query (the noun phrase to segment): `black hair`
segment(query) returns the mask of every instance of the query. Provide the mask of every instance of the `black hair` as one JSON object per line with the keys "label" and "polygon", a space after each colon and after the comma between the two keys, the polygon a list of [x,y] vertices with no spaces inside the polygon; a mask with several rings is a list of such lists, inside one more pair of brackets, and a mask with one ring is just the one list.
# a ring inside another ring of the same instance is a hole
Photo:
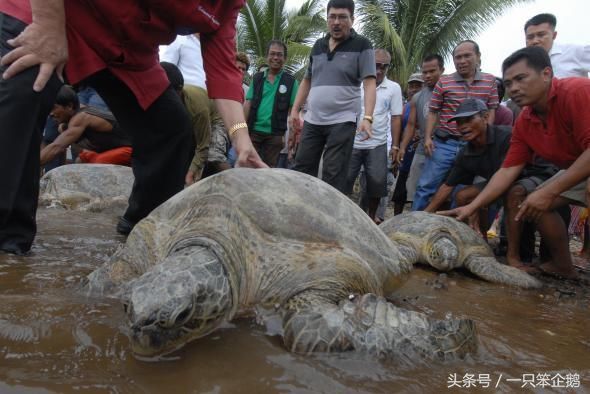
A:
{"label": "black hair", "polygon": [[481,55],[479,46],[475,41],[471,40],[464,40],[460,42],[453,48],[452,55],[454,56],[456,50],[459,45],[466,43],[470,43],[474,46],[474,50],[477,56]]}
{"label": "black hair", "polygon": [[547,67],[552,67],[549,56],[546,50],[541,47],[535,46],[531,46],[520,49],[513,53],[502,62],[502,70],[503,74],[507,71],[505,70],[522,60],[526,60],[528,66],[539,72],[543,70]]}
{"label": "black hair", "polygon": [[331,8],[345,8],[349,10],[351,16],[354,16],[355,5],[353,0],[329,0],[329,1],[326,9],[328,13]]}
{"label": "black hair", "polygon": [[287,56],[287,46],[283,41],[279,40],[275,40],[273,39],[268,42],[266,50],[266,56],[268,56],[271,46],[275,45],[280,46],[282,46],[284,51],[284,57],[286,60]]}
{"label": "black hair", "polygon": [[544,23],[548,23],[552,28],[554,30],[555,30],[557,22],[557,21],[556,17],[552,14],[548,13],[543,13],[535,16],[530,19],[525,23],[524,28],[525,34],[527,29],[530,26],[536,26]]}
{"label": "black hair", "polygon": [[77,111],[80,107],[80,104],[78,96],[75,90],[71,86],[67,85],[63,85],[58,92],[54,103],[63,106],[67,106],[71,105],[73,109]]}
{"label": "black hair", "polygon": [[163,68],[167,75],[169,81],[172,87],[176,90],[182,90],[184,86],[184,79],[182,74],[180,70],[177,66],[172,63],[168,62],[160,62],[161,67]]}
{"label": "black hair", "polygon": [[424,57],[422,63],[429,62],[435,60],[437,61],[441,70],[444,69],[444,60],[442,56],[438,54],[431,54]]}
{"label": "black hair", "polygon": [[504,84],[503,79],[499,77],[495,77],[498,93],[499,100],[500,100],[501,102],[505,95],[505,88]]}

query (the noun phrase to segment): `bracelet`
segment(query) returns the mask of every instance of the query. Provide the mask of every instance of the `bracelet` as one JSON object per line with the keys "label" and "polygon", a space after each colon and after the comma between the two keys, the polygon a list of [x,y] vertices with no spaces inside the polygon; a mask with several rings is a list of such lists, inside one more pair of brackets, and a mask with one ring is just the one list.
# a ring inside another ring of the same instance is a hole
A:
{"label": "bracelet", "polygon": [[243,122],[239,123],[237,123],[232,126],[228,131],[229,137],[232,138],[233,136],[238,130],[243,129],[247,129],[248,127],[247,123]]}
{"label": "bracelet", "polygon": [[373,117],[368,115],[365,115],[363,118],[363,120],[366,120],[369,121],[372,125],[373,121]]}
{"label": "bracelet", "polygon": [[392,146],[392,149],[398,151],[400,150],[400,147],[396,146]]}

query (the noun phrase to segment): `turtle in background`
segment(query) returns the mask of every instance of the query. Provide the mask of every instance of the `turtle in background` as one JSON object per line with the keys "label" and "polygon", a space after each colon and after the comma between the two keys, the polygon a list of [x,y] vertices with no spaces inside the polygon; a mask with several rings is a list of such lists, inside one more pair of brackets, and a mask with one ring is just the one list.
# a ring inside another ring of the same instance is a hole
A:
{"label": "turtle in background", "polygon": [[125,208],[134,182],[134,176],[130,167],[106,164],[68,164],[54,169],[45,174],[40,181],[40,194],[39,199],[40,205],[56,205],[68,209],[95,211],[100,211],[107,208],[118,207]]}
{"label": "turtle in background", "polygon": [[295,171],[272,169],[233,169],[205,179],[169,199],[136,225],[124,245],[106,264],[89,275],[89,294],[119,297],[123,302],[128,320],[131,345],[136,355],[150,358],[169,353],[191,341],[211,333],[223,324],[257,307],[275,310],[282,321],[282,338],[287,349],[297,353],[362,351],[382,357],[435,360],[457,359],[475,351],[477,346],[475,324],[469,319],[434,319],[422,313],[402,309],[386,301],[384,296],[396,290],[406,279],[412,268],[412,263],[356,205],[340,192],[316,178]]}
{"label": "turtle in background", "polygon": [[440,271],[448,271],[462,267],[468,270],[477,276],[491,282],[504,284],[524,288],[539,288],[543,283],[522,270],[498,262],[487,242],[467,225],[452,218],[420,211],[406,213],[392,217],[379,225],[380,229],[392,240],[401,254],[412,263],[425,263]]}

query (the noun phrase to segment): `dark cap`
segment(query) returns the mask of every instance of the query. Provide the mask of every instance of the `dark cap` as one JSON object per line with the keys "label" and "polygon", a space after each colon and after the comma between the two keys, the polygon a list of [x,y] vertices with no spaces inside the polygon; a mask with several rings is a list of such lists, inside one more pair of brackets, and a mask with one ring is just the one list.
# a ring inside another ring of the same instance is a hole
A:
{"label": "dark cap", "polygon": [[449,121],[454,121],[459,118],[463,118],[470,117],[476,114],[483,112],[487,112],[488,108],[486,104],[481,100],[477,99],[470,98],[472,99],[465,99],[459,106],[454,116],[449,119]]}
{"label": "dark cap", "polygon": [[414,73],[412,74],[411,74],[408,80],[408,83],[413,82],[417,82],[424,83],[423,78],[421,73]]}

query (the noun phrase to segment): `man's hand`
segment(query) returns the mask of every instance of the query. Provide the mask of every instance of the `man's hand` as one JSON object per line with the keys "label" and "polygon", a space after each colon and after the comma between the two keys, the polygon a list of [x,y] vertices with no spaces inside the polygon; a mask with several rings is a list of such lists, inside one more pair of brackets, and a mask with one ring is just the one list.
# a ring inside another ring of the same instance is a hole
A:
{"label": "man's hand", "polygon": [[426,156],[430,157],[434,151],[435,149],[435,147],[432,137],[425,137],[424,140],[424,148]]}
{"label": "man's hand", "polygon": [[460,207],[450,210],[438,211],[436,213],[440,215],[454,217],[460,221],[465,221],[473,215],[476,210],[469,205],[464,206]]}
{"label": "man's hand", "polygon": [[519,206],[520,208],[515,217],[515,221],[519,221],[522,217],[533,221],[538,221],[544,213],[548,211],[552,203],[556,197],[542,188],[540,188],[527,196],[523,203]]}
{"label": "man's hand", "polygon": [[245,129],[237,132],[233,141],[233,144],[238,154],[238,158],[235,167],[268,168],[268,165],[263,162],[260,158],[251,141],[249,135]]}
{"label": "man's hand", "polygon": [[185,177],[185,183],[188,187],[189,186],[199,181],[200,180],[200,176],[196,171],[189,169]]}
{"label": "man's hand", "polygon": [[402,164],[404,156],[405,156],[405,149],[401,148],[397,151],[397,152],[394,159],[394,164],[395,162],[398,166]]}
{"label": "man's hand", "polygon": [[66,35],[64,26],[59,26],[59,23],[45,26],[41,26],[34,22],[26,27],[24,31],[15,38],[7,41],[7,43],[16,48],[1,58],[0,64],[4,66],[9,66],[1,77],[8,79],[33,66],[40,65],[39,73],[34,83],[33,88],[36,92],[40,92],[44,88],[54,71],[63,82],[63,69],[68,56]]}
{"label": "man's hand", "polygon": [[371,123],[367,119],[363,119],[360,124],[360,126],[358,130],[357,131],[358,134],[364,134],[364,138],[361,139],[361,141],[367,140],[373,136]]}

